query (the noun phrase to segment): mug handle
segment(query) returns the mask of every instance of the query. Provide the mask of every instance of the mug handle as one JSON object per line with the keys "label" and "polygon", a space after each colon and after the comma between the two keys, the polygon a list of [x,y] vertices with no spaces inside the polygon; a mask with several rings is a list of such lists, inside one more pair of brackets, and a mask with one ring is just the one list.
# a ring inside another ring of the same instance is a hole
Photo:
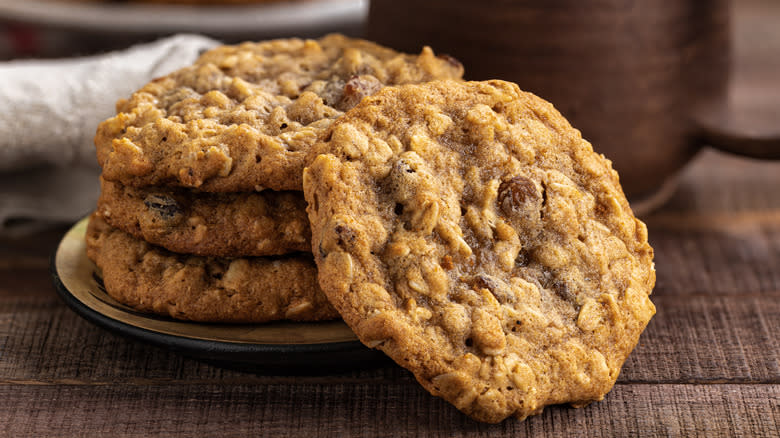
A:
{"label": "mug handle", "polygon": [[741,105],[731,102],[720,105],[713,105],[701,108],[695,115],[694,121],[697,126],[698,137],[700,144],[707,145],[719,150],[743,156],[760,159],[775,160],[780,160],[780,107],[775,103],[771,105],[753,102]]}

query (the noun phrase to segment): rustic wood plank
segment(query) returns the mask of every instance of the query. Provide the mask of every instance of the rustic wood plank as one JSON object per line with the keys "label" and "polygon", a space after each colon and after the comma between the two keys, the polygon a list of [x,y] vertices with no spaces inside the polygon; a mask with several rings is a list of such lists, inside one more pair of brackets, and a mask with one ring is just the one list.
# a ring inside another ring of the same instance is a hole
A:
{"label": "rustic wood plank", "polygon": [[[779,346],[776,333],[780,323],[780,292],[753,294],[738,294],[660,295],[652,297],[659,310],[641,339],[639,346],[629,358],[619,380],[627,382],[780,382]],[[0,299],[0,381],[33,384],[63,381],[87,384],[104,384],[114,382],[168,382],[172,379],[205,382],[242,382],[271,383],[280,381],[274,376],[257,376],[219,369],[180,356],[171,352],[121,338],[86,322],[63,305],[53,294],[47,297]],[[383,367],[334,377],[359,380],[411,379],[395,367]],[[330,382],[334,376],[296,377],[291,381]]]}
{"label": "rustic wood plank", "polygon": [[0,385],[0,414],[0,432],[5,436],[110,436],[114,435],[129,436],[352,436],[392,437],[407,436],[456,437],[467,436],[633,436],[640,431],[643,436],[776,436],[780,419],[780,385],[617,385],[604,401],[579,409],[552,406],[542,414],[522,422],[511,419],[496,425],[475,423],[441,400],[430,396],[413,383],[392,384],[376,383],[321,385],[196,385],[144,386],[108,385],[99,387],[58,385],[31,386]]}
{"label": "rustic wood plank", "polygon": [[657,275],[656,287],[654,293],[658,296],[670,294],[675,295],[696,293],[719,294],[760,293],[780,290],[780,227],[746,227],[738,229],[707,230],[703,231],[686,229],[674,230],[653,228],[652,223],[649,227],[650,242],[654,249]]}
{"label": "rustic wood plank", "polygon": [[[26,261],[29,265],[15,266],[6,268],[1,264],[5,261],[0,258],[0,301],[10,302],[16,299],[23,299],[31,297],[38,297],[46,299],[52,299],[55,295],[51,276],[49,273],[47,260],[36,261],[35,259]],[[21,264],[18,261],[14,264]]]}
{"label": "rustic wood plank", "polygon": [[[127,339],[97,327],[82,319],[63,304],[53,293],[46,297],[35,296],[11,300],[0,300],[0,382],[12,381],[27,384],[56,383],[86,383],[99,385],[109,382],[122,381],[132,384],[154,381],[160,383],[186,378],[188,382],[194,381],[215,382],[258,382],[257,377],[244,373],[212,366],[182,356],[171,351]],[[379,380],[387,377],[385,372],[372,370],[371,378]],[[365,379],[367,371],[359,371],[348,375],[358,379]],[[270,381],[285,381],[284,377],[269,376]],[[398,373],[391,368],[390,373]]]}
{"label": "rustic wood plank", "polygon": [[780,293],[775,293],[748,295],[714,296],[710,294],[681,296],[658,296],[653,298],[657,308],[657,313],[640,339],[640,344],[629,357],[618,380],[626,382],[765,382],[780,383],[780,345],[776,333],[780,325]]}

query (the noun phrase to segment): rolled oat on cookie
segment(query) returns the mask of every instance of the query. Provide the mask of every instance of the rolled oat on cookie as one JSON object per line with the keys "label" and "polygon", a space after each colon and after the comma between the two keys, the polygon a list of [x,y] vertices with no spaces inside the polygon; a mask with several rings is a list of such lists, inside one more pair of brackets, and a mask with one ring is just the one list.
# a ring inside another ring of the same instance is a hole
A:
{"label": "rolled oat on cookie", "polygon": [[117,115],[100,124],[95,139],[98,160],[106,180],[134,187],[171,185],[211,192],[258,191],[267,188],[275,190],[301,190],[301,176],[307,151],[334,119],[382,86],[449,78],[458,79],[464,74],[461,64],[449,56],[436,57],[428,46],[418,55],[403,54],[367,41],[333,34],[317,40],[285,39],[218,47],[205,53],[192,65],[152,81],[130,97],[117,102]]}
{"label": "rolled oat on cookie", "polygon": [[337,319],[338,315],[317,286],[316,269],[310,255],[294,254],[278,257],[257,257],[235,258],[205,257],[174,253],[147,243],[109,225],[98,213],[91,215],[86,235],[87,256],[100,268],[102,280],[107,294],[119,302],[140,312],[153,313],[182,320],[229,323],[258,323],[282,320],[311,321]]}
{"label": "rolled oat on cookie", "polygon": [[310,153],[302,181],[312,230],[312,245],[320,285],[329,300],[365,345],[381,350],[411,372],[426,389],[477,420],[496,423],[511,415],[520,418],[540,413],[546,405],[568,403],[578,407],[602,399],[612,387],[623,364],[656,309],[649,298],[656,279],[646,226],[634,217],[609,160],[594,152],[590,144],[547,102],[505,81],[483,82],[434,81],[426,84],[386,87],[338,118]]}
{"label": "rolled oat on cookie", "polygon": [[129,187],[101,179],[101,193],[98,201],[97,210],[103,219],[111,225],[141,239],[174,252],[206,256],[237,257],[279,255],[295,252],[310,252],[310,230],[302,192],[265,190],[258,192],[217,193],[200,193],[181,188],[161,187]]}

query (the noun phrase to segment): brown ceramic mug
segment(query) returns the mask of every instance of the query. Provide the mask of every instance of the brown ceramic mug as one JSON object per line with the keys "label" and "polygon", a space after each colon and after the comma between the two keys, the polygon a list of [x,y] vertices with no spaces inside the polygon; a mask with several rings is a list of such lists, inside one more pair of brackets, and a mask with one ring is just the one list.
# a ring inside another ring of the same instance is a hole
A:
{"label": "brown ceramic mug", "polygon": [[704,144],[762,158],[780,158],[778,137],[758,138],[742,134],[740,128],[729,124],[725,105],[730,66],[730,28],[731,6],[729,0],[604,1],[586,2],[575,0],[511,0],[494,2],[459,0],[404,1],[372,0],[366,32],[368,38],[403,51],[419,51],[423,44],[432,46],[437,52],[452,55],[465,65],[466,79],[479,80],[495,78],[508,80],[552,102],[593,145],[595,149],[610,158],[619,172],[624,189],[636,210],[645,211],[671,191],[675,175]]}

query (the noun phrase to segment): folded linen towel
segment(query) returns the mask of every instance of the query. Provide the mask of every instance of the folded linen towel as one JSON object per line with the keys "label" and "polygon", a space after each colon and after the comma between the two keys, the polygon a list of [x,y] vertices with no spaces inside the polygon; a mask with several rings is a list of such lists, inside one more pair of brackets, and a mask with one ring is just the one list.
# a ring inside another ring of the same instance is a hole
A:
{"label": "folded linen towel", "polygon": [[150,43],[102,55],[71,59],[15,61],[0,64],[0,234],[18,234],[54,222],[73,221],[86,214],[94,207],[99,192],[98,181],[99,170],[95,157],[93,138],[98,124],[115,113],[114,105],[118,98],[126,97],[152,79],[192,63],[201,52],[219,44],[215,40],[195,35],[177,35]]}

